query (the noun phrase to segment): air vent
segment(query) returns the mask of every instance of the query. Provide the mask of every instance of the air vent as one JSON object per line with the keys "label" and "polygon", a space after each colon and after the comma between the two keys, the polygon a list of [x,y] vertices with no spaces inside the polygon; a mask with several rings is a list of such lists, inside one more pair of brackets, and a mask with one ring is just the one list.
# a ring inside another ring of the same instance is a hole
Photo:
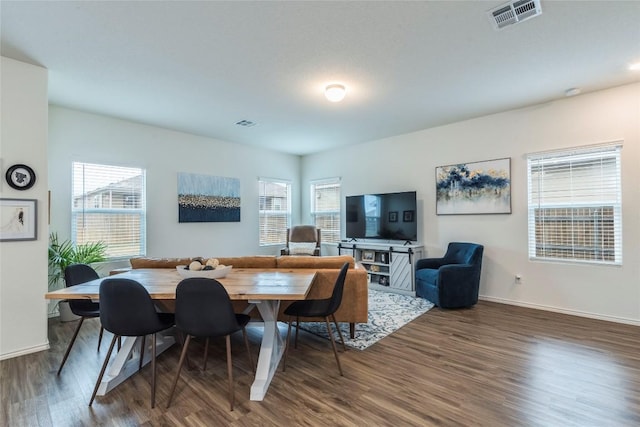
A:
{"label": "air vent", "polygon": [[539,15],[541,14],[540,0],[518,0],[504,4],[493,9],[488,12],[488,15],[495,29],[498,30],[510,25],[515,24]]}
{"label": "air vent", "polygon": [[235,123],[237,125],[245,127],[251,127],[256,125],[256,123],[248,120],[242,120]]}

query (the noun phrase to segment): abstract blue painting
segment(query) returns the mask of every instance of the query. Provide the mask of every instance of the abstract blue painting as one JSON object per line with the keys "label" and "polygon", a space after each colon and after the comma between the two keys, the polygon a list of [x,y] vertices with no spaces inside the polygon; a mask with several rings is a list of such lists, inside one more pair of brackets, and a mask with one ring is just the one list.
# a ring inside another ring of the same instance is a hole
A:
{"label": "abstract blue painting", "polygon": [[440,215],[453,214],[484,214],[511,213],[511,199],[510,158],[492,160],[436,167],[436,214]]}
{"label": "abstract blue painting", "polygon": [[188,173],[178,173],[178,193],[179,223],[194,222],[240,222],[240,181],[236,178],[222,177]]}

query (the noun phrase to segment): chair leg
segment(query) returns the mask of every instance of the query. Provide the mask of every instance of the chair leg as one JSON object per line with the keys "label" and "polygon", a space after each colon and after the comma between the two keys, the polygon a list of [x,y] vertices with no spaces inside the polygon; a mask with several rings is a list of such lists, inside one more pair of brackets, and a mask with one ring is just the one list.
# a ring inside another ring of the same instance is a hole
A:
{"label": "chair leg", "polygon": [[208,358],[209,341],[209,337],[208,336],[205,340],[204,357],[202,370],[205,371],[206,371],[206,366]]}
{"label": "chair leg", "polygon": [[100,349],[101,343],[103,336],[104,328],[101,326],[100,328],[98,344],[98,352]]}
{"label": "chair leg", "polygon": [[298,340],[299,326],[300,320],[299,316],[296,316],[296,328],[295,339],[295,343],[294,348],[298,349],[297,348]]}
{"label": "chair leg", "polygon": [[177,383],[180,375],[181,369],[185,360],[187,352],[187,349],[191,339],[191,335],[187,335],[180,358],[176,374],[173,383],[170,393],[168,402],[167,403],[167,410],[171,403]]}
{"label": "chair leg", "polygon": [[346,351],[346,347],[344,339],[337,321],[334,314],[331,314],[331,317],[335,325],[338,332],[338,334],[342,343],[343,349],[345,353]]}
{"label": "chair leg", "polygon": [[64,355],[60,366],[57,372],[57,375],[60,375],[62,369],[68,357],[72,347],[75,341],[85,318],[81,317],[78,324],[77,325],[72,338],[68,345],[68,346]]}
{"label": "chair leg", "polygon": [[327,326],[327,331],[331,341],[338,368],[341,376],[343,376],[343,371],[342,371],[339,359],[336,345],[331,329],[328,316],[324,318]]}
{"label": "chair leg", "polygon": [[250,366],[254,374],[256,373],[256,367],[254,364],[249,344],[248,337],[246,330],[243,326],[242,331],[248,356]]}
{"label": "chair leg", "polygon": [[139,371],[142,369],[144,354],[146,338],[146,336],[142,336],[141,339],[142,337],[141,345],[139,363]]}
{"label": "chair leg", "polygon": [[289,317],[287,335],[285,345],[285,349],[283,361],[283,372],[286,371],[286,362],[290,344],[291,326],[292,318],[291,316]]}
{"label": "chair leg", "polygon": [[227,360],[228,379],[229,383],[229,392],[230,410],[233,411],[234,405],[234,391],[233,380],[232,365],[232,361],[231,344],[230,335],[227,335],[226,338]]}
{"label": "chair leg", "polygon": [[[180,342],[180,345],[184,348],[185,343],[185,339],[181,330],[178,329],[177,331],[177,335]],[[189,357],[187,356],[186,355],[187,368],[190,372],[192,369],[192,368]]]}
{"label": "chair leg", "polygon": [[152,373],[151,396],[151,408],[155,408],[155,401],[156,379],[156,332],[152,336]]}
{"label": "chair leg", "polygon": [[92,394],[89,404],[91,406],[95,398],[98,389],[101,382],[112,352],[115,345],[116,341],[119,336],[114,335],[112,340],[107,354],[100,372]]}

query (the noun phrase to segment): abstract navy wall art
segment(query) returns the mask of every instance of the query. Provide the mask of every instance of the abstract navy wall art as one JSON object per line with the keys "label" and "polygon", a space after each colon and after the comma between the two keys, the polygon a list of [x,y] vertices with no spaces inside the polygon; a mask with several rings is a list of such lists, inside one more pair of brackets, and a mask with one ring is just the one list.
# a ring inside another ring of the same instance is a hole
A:
{"label": "abstract navy wall art", "polygon": [[436,167],[436,214],[441,215],[470,214],[511,214],[511,197],[510,158],[500,159]]}
{"label": "abstract navy wall art", "polygon": [[178,173],[178,193],[179,223],[194,222],[240,222],[240,181],[236,178],[222,177],[188,173]]}

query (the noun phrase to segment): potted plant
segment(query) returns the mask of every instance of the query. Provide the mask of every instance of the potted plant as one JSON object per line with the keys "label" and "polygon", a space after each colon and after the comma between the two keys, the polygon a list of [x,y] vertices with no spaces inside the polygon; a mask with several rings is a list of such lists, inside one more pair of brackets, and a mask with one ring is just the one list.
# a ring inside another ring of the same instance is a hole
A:
{"label": "potted plant", "polygon": [[[101,241],[74,245],[71,240],[66,240],[60,241],[56,233],[51,233],[49,238],[48,257],[49,273],[48,284],[49,290],[54,290],[60,288],[64,278],[64,272],[67,266],[77,263],[90,264],[101,262],[106,260],[106,244]],[[73,320],[78,317],[72,314],[66,301],[60,301],[58,305],[61,319],[63,321]]]}

